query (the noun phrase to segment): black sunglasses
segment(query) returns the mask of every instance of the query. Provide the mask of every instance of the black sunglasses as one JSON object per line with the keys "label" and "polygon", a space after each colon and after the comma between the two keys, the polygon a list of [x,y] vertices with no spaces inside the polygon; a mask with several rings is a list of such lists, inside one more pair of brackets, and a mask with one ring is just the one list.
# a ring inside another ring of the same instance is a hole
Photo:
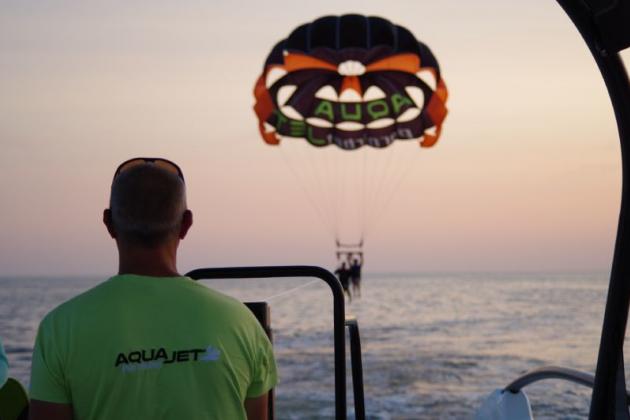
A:
{"label": "black sunglasses", "polygon": [[152,158],[140,157],[130,159],[120,164],[116,170],[114,176],[114,180],[122,173],[131,168],[142,165],[147,164],[151,164],[174,174],[176,174],[185,184],[183,173],[178,165],[171,161],[166,159],[160,158]]}

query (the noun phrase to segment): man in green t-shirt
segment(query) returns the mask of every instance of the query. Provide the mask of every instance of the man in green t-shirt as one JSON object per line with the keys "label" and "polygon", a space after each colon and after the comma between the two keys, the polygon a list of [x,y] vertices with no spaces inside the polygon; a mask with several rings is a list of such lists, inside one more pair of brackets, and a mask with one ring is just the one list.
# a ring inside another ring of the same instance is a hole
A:
{"label": "man in green t-shirt", "polygon": [[111,189],[110,208],[104,211],[104,223],[117,245],[119,257],[119,274],[57,307],[41,321],[34,349],[31,379],[31,419],[64,420],[131,419],[267,419],[268,393],[278,380],[270,341],[254,316],[242,303],[179,275],[176,266],[177,247],[192,224],[192,214],[186,205],[184,178],[178,166],[164,159],[136,158],[123,163],[116,171]]}

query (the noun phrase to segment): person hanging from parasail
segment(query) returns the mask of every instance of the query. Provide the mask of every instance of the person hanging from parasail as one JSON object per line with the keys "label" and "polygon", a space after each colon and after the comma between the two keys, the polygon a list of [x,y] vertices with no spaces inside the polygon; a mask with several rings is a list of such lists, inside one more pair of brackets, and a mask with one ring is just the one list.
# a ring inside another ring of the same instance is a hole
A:
{"label": "person hanging from parasail", "polygon": [[361,297],[361,269],[364,262],[363,252],[356,252],[358,253],[349,254],[348,257],[349,261],[351,259],[349,271],[350,271],[350,280],[352,288],[352,293],[356,296]]}
{"label": "person hanging from parasail", "polygon": [[352,297],[349,286],[350,274],[350,270],[347,265],[347,264],[344,260],[339,267],[335,270],[335,274],[338,278],[343,288],[344,292],[347,296],[350,303],[352,301]]}

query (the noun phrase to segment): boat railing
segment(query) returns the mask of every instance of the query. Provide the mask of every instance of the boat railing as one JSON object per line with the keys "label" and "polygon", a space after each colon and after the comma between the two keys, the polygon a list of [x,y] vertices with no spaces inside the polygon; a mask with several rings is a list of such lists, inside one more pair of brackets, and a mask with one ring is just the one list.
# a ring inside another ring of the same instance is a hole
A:
{"label": "boat railing", "polygon": [[[539,381],[551,379],[556,379],[568,381],[573,383],[591,388],[594,388],[595,379],[594,375],[589,373],[584,372],[573,369],[555,366],[545,366],[531,371],[524,374],[513,381],[504,388],[504,391],[508,391],[513,393],[517,393],[527,386]],[[630,393],[626,392],[626,404],[630,406]]]}
{"label": "boat railing", "polygon": [[363,378],[362,357],[361,348],[359,328],[357,319],[354,317],[349,317],[345,319],[345,324],[348,329],[349,335],[353,390],[355,417],[358,420],[365,420],[365,415],[364,392]]}
{"label": "boat railing", "polygon": [[195,280],[220,279],[293,278],[318,278],[327,283],[331,290],[333,299],[334,364],[335,376],[335,419],[340,420],[345,420],[347,416],[346,372],[345,329],[347,327],[349,332],[355,411],[355,417],[361,420],[365,418],[363,383],[361,352],[358,323],[354,318],[345,319],[345,299],[342,286],[338,279],[328,270],[315,266],[268,266],[264,267],[242,267],[204,268],[191,271],[186,275]]}

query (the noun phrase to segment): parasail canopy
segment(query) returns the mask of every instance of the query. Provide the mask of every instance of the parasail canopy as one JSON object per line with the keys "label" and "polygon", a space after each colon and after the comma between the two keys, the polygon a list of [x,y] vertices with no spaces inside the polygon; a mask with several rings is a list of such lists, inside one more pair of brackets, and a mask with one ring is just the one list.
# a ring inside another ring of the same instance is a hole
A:
{"label": "parasail canopy", "polygon": [[438,140],[446,113],[447,88],[441,76],[437,61],[429,48],[413,36],[410,31],[383,18],[350,14],[341,16],[326,16],[298,27],[272,49],[267,58],[262,72],[255,85],[255,111],[258,117],[261,136],[269,144],[278,145],[283,137],[304,139],[313,146],[327,146],[333,144],[343,149],[352,150],[367,145],[377,148],[386,147],[396,140],[419,139],[422,146],[431,147]]}
{"label": "parasail canopy", "polygon": [[[417,139],[422,147],[432,147],[440,137],[442,124],[446,116],[447,90],[436,59],[430,49],[405,28],[380,17],[350,14],[341,16],[326,16],[298,27],[274,46],[268,55],[254,89],[255,107],[261,136],[268,145],[280,145],[279,150],[317,214],[336,242],[338,252],[345,252],[348,243],[360,249],[368,232],[381,216],[407,171],[417,160],[417,153],[409,153],[410,140]],[[406,144],[388,147],[404,140]]]}

